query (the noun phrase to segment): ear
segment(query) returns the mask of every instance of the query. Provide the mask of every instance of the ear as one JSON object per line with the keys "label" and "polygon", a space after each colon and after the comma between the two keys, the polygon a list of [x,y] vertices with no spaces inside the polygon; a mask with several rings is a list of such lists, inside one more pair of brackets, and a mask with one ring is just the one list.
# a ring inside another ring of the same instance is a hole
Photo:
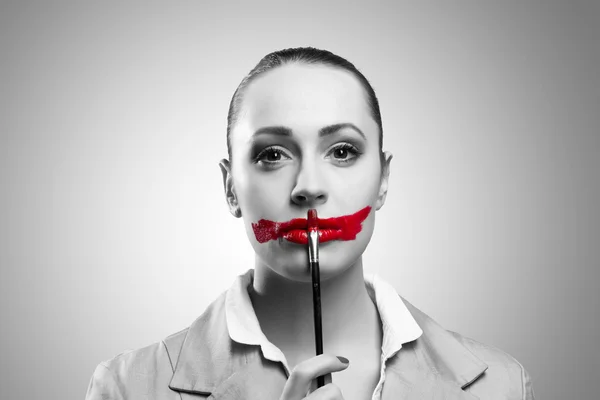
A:
{"label": "ear", "polygon": [[226,199],[230,212],[233,216],[237,218],[241,217],[241,211],[233,183],[233,177],[231,171],[231,165],[228,159],[223,159],[219,162],[219,166],[222,172],[224,189]]}
{"label": "ear", "polygon": [[385,202],[388,189],[391,158],[392,160],[393,156],[389,151],[384,151],[384,160],[381,173],[379,191],[376,203],[376,211],[382,208]]}

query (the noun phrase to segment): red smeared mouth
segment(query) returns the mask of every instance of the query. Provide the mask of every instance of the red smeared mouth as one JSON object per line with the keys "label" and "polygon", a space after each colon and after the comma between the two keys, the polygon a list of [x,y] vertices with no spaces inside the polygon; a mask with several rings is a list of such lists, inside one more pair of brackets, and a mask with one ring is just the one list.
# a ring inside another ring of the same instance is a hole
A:
{"label": "red smeared mouth", "polygon": [[[308,244],[308,220],[305,218],[296,218],[289,221],[283,222],[278,222],[262,219],[256,223],[252,223],[252,227],[258,242],[262,243],[283,238],[291,242],[302,244]],[[318,219],[318,226],[319,242],[326,242],[334,240],[352,240],[356,239],[356,235],[362,230],[362,223],[369,215],[371,208],[369,205],[354,214],[323,219]]]}

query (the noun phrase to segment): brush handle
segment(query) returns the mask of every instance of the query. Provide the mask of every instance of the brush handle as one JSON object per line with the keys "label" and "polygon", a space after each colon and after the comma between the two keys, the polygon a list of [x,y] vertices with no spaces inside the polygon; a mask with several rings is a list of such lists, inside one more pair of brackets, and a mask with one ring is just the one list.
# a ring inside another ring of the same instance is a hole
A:
{"label": "brush handle", "polygon": [[[308,234],[308,248],[309,264],[312,274],[314,323],[315,330],[316,356],[323,354],[322,323],[321,309],[320,286],[319,254],[318,250],[319,244],[318,217],[316,209],[310,209],[307,214]],[[319,376],[317,379],[318,388],[325,385],[325,376]]]}
{"label": "brush handle", "polygon": [[[322,324],[320,289],[320,274],[318,261],[314,262],[310,262],[310,265],[312,273],[313,300],[314,320],[315,334],[316,354],[317,356],[323,354]],[[324,386],[324,376],[319,376],[317,379],[318,388]]]}

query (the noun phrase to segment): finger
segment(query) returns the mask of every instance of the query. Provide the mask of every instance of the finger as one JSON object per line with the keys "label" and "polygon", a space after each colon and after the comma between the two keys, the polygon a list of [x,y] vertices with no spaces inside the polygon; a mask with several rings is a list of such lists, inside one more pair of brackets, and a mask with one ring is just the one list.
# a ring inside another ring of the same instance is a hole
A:
{"label": "finger", "polygon": [[[309,391],[309,393],[311,393],[318,389],[318,376],[317,378],[312,380],[311,383]],[[324,385],[326,385],[332,383],[332,374],[330,373],[328,373],[324,375]]]}
{"label": "finger", "polygon": [[312,380],[319,376],[343,370],[347,368],[349,364],[344,362],[339,358],[333,355],[327,354],[322,354],[299,363],[292,371],[288,380],[285,385],[281,399],[286,400],[300,400],[305,396],[309,389]]}
{"label": "finger", "polygon": [[343,400],[344,398],[342,393],[339,387],[334,384],[328,384],[320,388],[319,388],[306,397],[305,396],[305,400],[319,400],[323,399],[332,400]]}

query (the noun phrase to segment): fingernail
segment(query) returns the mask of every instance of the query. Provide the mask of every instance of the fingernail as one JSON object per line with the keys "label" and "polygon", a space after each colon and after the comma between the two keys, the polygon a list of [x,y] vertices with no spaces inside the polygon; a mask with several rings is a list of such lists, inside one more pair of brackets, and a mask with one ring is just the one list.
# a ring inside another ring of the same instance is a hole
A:
{"label": "fingernail", "polygon": [[349,364],[349,360],[346,358],[341,356],[337,356],[337,357],[341,362],[345,364]]}

